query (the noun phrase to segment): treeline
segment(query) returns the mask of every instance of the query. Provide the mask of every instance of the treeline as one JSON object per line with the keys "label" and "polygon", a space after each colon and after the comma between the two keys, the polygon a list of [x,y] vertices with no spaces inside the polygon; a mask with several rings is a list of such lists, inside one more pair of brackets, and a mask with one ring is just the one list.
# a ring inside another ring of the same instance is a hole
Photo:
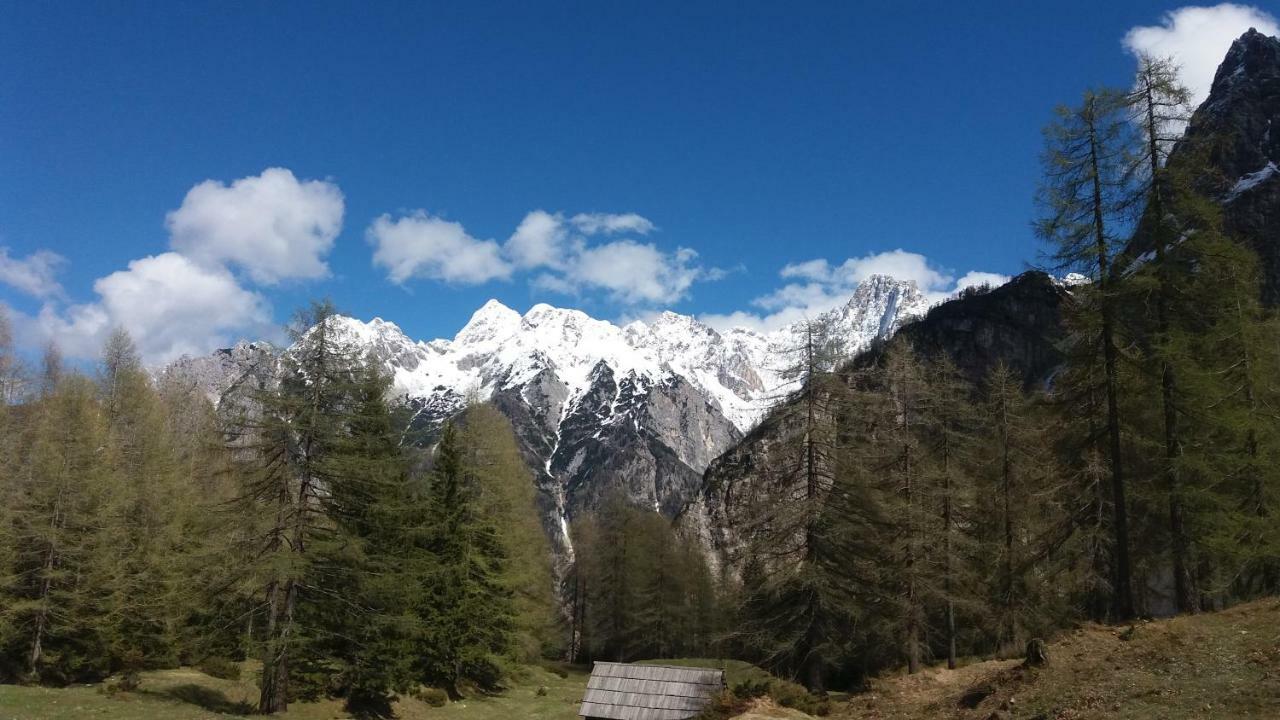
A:
{"label": "treeline", "polygon": [[150,378],[125,332],[114,332],[92,378],[65,368],[52,348],[35,374],[20,371],[5,322],[0,322],[0,374],[5,402],[0,405],[0,520],[0,681],[63,684],[119,676],[127,689],[144,669],[252,658],[261,661],[259,711],[278,712],[295,699],[341,696],[353,713],[385,716],[393,695],[428,685],[457,696],[463,688],[496,689],[510,664],[535,659],[559,644],[547,546],[534,509],[533,486],[506,421],[493,409],[478,405],[444,428],[434,453],[428,458],[402,447],[404,420],[385,401],[390,379],[331,335],[332,308],[322,303],[299,316],[294,341],[263,390],[247,391],[216,413],[210,401],[181,377]]}
{"label": "treeline", "polygon": [[660,658],[709,657],[719,652],[725,628],[724,599],[710,572],[702,549],[675,534],[671,522],[655,511],[638,508],[619,495],[609,496],[593,514],[575,523],[573,537],[576,557],[566,582],[568,611],[571,617],[569,658],[584,664],[593,660],[624,661]]}
{"label": "treeline", "polygon": [[748,542],[731,641],[739,652],[818,689],[831,682],[853,683],[885,667],[945,660],[954,667],[958,655],[1013,652],[1029,639],[1085,618],[1121,622],[1152,613],[1193,612],[1280,590],[1280,436],[1280,319],[1260,303],[1261,271],[1253,252],[1223,235],[1220,203],[1203,192],[1214,184],[1207,153],[1168,154],[1185,120],[1186,95],[1169,63],[1146,58],[1131,90],[1093,90],[1048,128],[1039,230],[1055,269],[1086,278],[1065,291],[1065,365],[1042,386],[1025,387],[1023,377],[1000,365],[976,382],[961,377],[946,357],[924,357],[899,338],[849,364],[828,328],[812,324],[795,349],[796,390],[773,416],[780,435],[759,461],[764,478],[740,531]]}

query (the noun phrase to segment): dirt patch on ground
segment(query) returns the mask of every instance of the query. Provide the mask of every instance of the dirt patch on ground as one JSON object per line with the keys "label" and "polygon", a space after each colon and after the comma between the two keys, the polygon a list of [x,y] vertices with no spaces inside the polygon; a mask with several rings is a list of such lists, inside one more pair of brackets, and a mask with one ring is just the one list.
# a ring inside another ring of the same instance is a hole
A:
{"label": "dirt patch on ground", "polygon": [[743,714],[735,716],[735,720],[811,720],[811,716],[796,710],[780,707],[771,698],[761,698],[753,700],[748,710]]}
{"label": "dirt patch on ground", "polygon": [[1190,720],[1194,718],[1280,718],[1280,601],[1270,599],[1219,612],[1119,627],[1087,625],[1048,644],[1049,665],[1039,669],[1023,668],[1017,660],[977,662],[952,671],[935,667],[911,676],[903,675],[879,679],[869,692],[853,696],[833,715],[854,720],[905,720],[919,718],[965,720],[1084,720],[1118,718],[1141,720]]}

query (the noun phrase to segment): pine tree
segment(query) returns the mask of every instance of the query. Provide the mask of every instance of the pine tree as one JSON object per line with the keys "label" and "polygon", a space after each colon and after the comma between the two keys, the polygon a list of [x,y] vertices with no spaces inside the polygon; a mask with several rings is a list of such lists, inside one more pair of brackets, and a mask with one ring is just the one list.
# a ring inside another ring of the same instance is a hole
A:
{"label": "pine tree", "polygon": [[1124,163],[1131,128],[1123,114],[1124,96],[1104,90],[1087,92],[1079,108],[1059,108],[1059,120],[1046,129],[1048,148],[1045,158],[1046,171],[1040,199],[1046,215],[1037,222],[1037,233],[1054,246],[1052,258],[1058,268],[1083,272],[1091,282],[1076,286],[1068,313],[1084,317],[1075,327],[1097,330],[1076,336],[1076,346],[1069,353],[1077,363],[1095,351],[1102,356],[1102,392],[1105,402],[1105,442],[1103,446],[1110,472],[1114,561],[1114,578],[1112,584],[1112,614],[1120,620],[1134,617],[1128,507],[1121,431],[1119,373],[1120,356],[1115,304],[1118,276],[1113,266],[1117,242],[1116,227],[1131,198]]}
{"label": "pine tree", "polygon": [[13,628],[5,656],[17,661],[21,671],[28,679],[57,684],[100,679],[108,670],[108,652],[96,620],[101,608],[99,590],[88,582],[95,553],[94,543],[104,488],[103,469],[98,456],[107,439],[93,385],[75,375],[61,377],[29,411],[30,435],[14,505],[15,568],[18,579],[10,585],[11,596],[2,611]]}
{"label": "pine tree", "polygon": [[247,445],[237,450],[244,484],[238,503],[244,515],[256,514],[265,527],[255,538],[248,569],[261,577],[262,592],[260,603],[263,671],[259,712],[269,713],[285,710],[292,696],[306,688],[291,688],[295,661],[306,674],[314,670],[306,649],[322,621],[308,616],[323,588],[314,583],[316,546],[333,533],[332,521],[325,516],[324,495],[345,480],[331,461],[349,418],[349,401],[353,388],[353,372],[360,360],[333,336],[334,310],[328,303],[317,303],[297,317],[294,330],[295,346],[281,359],[278,385],[258,395],[259,415],[243,419],[247,426],[236,429],[234,436]]}
{"label": "pine tree", "polygon": [[477,513],[495,524],[506,558],[501,584],[512,594],[515,630],[514,648],[519,661],[530,662],[562,645],[557,629],[550,549],[546,534],[540,522],[534,482],[519,452],[510,422],[491,404],[474,404],[467,409],[460,423],[459,433],[467,472],[478,484]]}
{"label": "pine tree", "polygon": [[842,591],[846,578],[833,554],[837,552],[836,523],[827,505],[835,481],[839,450],[838,420],[845,387],[837,372],[843,361],[843,349],[829,324],[816,321],[801,324],[791,355],[792,365],[781,374],[793,384],[770,420],[781,430],[782,440],[772,449],[759,497],[755,498],[742,532],[748,540],[748,552],[760,561],[759,583],[747,588],[739,633],[740,640],[760,653],[765,663],[780,672],[798,677],[810,689],[821,690],[833,658],[841,652],[836,641],[849,621],[847,601]]}
{"label": "pine tree", "polygon": [[331,482],[323,499],[326,515],[334,524],[334,533],[317,540],[314,578],[323,590],[314,603],[319,607],[316,640],[305,650],[316,656],[314,663],[336,663],[334,675],[342,680],[337,692],[345,697],[347,709],[360,717],[391,717],[392,692],[404,692],[416,680],[413,661],[418,644],[424,639],[423,617],[418,607],[435,566],[424,525],[433,515],[424,486],[410,477],[386,399],[391,382],[369,361],[355,372],[354,384],[346,401],[348,414],[343,431],[330,449]]}
{"label": "pine tree", "polygon": [[1054,449],[1052,418],[1023,389],[1021,379],[1002,363],[992,367],[982,383],[981,432],[986,441],[976,451],[977,492],[988,509],[977,525],[979,552],[991,581],[989,587],[995,648],[1020,650],[1026,641],[1051,629],[1056,619],[1072,612],[1054,597],[1069,598],[1078,585],[1074,558],[1091,556],[1093,539],[1088,533],[1096,526],[1089,514],[1097,493],[1091,489],[1081,493],[1060,475]]}
{"label": "pine tree", "polygon": [[[18,549],[15,528],[15,504],[12,500],[19,497],[20,487],[16,478],[19,471],[20,429],[12,404],[17,403],[20,373],[12,341],[11,328],[6,310],[0,305],[0,497],[9,498],[10,502],[0,503],[0,605],[8,606],[12,601],[21,577],[16,571]],[[15,642],[16,628],[10,613],[0,611],[0,681],[14,678],[18,674],[3,652]]]}
{"label": "pine tree", "polygon": [[502,675],[499,657],[509,652],[512,626],[512,602],[510,590],[502,583],[507,559],[499,533],[490,520],[478,514],[479,487],[475,477],[466,468],[463,448],[457,429],[450,423],[445,426],[436,454],[430,494],[432,517],[436,519],[431,545],[439,564],[430,587],[428,605],[435,609],[428,632],[428,643],[423,647],[420,662],[423,676],[443,686],[452,697],[459,697],[461,683],[468,680],[486,689],[493,689]]}
{"label": "pine tree", "polygon": [[973,434],[977,421],[973,411],[971,390],[948,357],[930,359],[926,367],[926,396],[927,412],[923,428],[926,456],[929,462],[929,474],[926,478],[941,525],[941,573],[940,602],[945,607],[944,627],[948,668],[957,667],[957,635],[956,605],[972,607],[979,605],[971,559],[974,555],[972,535],[964,530],[972,525],[974,512],[973,481],[971,474],[974,439]]}
{"label": "pine tree", "polygon": [[1132,190],[1135,204],[1145,202],[1146,212],[1137,236],[1153,247],[1150,268],[1153,280],[1152,299],[1154,326],[1147,341],[1160,385],[1161,418],[1163,427],[1163,475],[1166,487],[1175,605],[1180,612],[1193,612],[1198,606],[1190,556],[1190,543],[1186,526],[1179,467],[1183,447],[1179,429],[1179,389],[1169,345],[1176,308],[1179,274],[1170,261],[1171,248],[1178,240],[1175,233],[1171,192],[1166,174],[1167,155],[1188,117],[1189,92],[1178,80],[1177,69],[1170,59],[1159,60],[1144,55],[1140,59],[1135,88],[1124,98],[1132,119],[1140,129],[1141,140],[1130,160],[1130,175],[1138,180]]}
{"label": "pine tree", "polygon": [[178,510],[191,500],[181,490],[173,462],[173,448],[167,444],[164,412],[131,338],[122,330],[115,330],[105,344],[98,384],[108,438],[102,457],[107,492],[100,513],[91,581],[104,594],[100,624],[109,649],[112,670],[123,670],[126,687],[136,682],[137,672],[144,668],[175,664],[176,627],[183,619],[184,609],[176,598],[182,569],[177,550],[180,542]]}

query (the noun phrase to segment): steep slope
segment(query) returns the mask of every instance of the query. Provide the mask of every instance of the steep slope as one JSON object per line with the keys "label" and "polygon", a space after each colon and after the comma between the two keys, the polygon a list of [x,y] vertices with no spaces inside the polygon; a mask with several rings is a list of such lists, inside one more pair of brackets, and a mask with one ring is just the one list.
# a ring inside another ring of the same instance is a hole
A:
{"label": "steep slope", "polygon": [[[392,376],[397,400],[413,411],[405,438],[428,446],[441,424],[473,400],[489,400],[512,421],[525,460],[535,472],[544,524],[561,561],[571,555],[568,527],[573,518],[596,507],[606,496],[620,492],[631,502],[673,518],[700,488],[703,473],[712,460],[737,442],[758,422],[782,384],[779,373],[788,349],[797,342],[795,326],[764,335],[740,327],[722,333],[690,317],[668,312],[620,327],[578,311],[537,304],[523,314],[489,300],[453,338],[423,342],[410,339],[394,324],[380,319],[364,322],[348,317],[335,318],[331,331],[339,341],[375,358]],[[837,328],[851,350],[862,349],[927,310],[927,302],[914,284],[876,275],[860,285],[848,302],[821,317]],[[267,345],[243,344],[207,357],[180,359],[167,372],[184,374],[224,406],[246,384],[259,388],[274,362]]]}
{"label": "steep slope", "polygon": [[867,692],[851,696],[835,715],[848,720],[972,720],[1041,718],[1092,720],[1115,718],[1182,720],[1206,718],[1253,718],[1264,720],[1280,717],[1280,604],[1272,598],[1213,613],[1181,616],[1154,622],[1143,622],[1130,629],[1089,624],[1050,640],[1047,650],[1049,665],[1038,669],[1021,667],[1021,660],[985,660],[963,665],[954,671],[939,665],[914,675],[901,674],[875,679]]}
{"label": "steep slope", "polygon": [[[1234,42],[1217,72],[1208,98],[1195,112],[1186,133],[1170,154],[1169,165],[1208,162],[1208,169],[1198,175],[1201,191],[1221,201],[1224,226],[1229,236],[1253,248],[1259,255],[1264,273],[1263,300],[1271,306],[1280,305],[1280,129],[1280,40],[1251,29]],[[1136,258],[1151,250],[1140,233],[1129,253]]]}

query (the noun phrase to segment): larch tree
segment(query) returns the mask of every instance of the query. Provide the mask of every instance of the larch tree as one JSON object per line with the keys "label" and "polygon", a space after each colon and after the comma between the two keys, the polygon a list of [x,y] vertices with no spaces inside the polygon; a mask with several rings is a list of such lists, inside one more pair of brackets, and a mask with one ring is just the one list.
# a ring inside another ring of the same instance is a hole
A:
{"label": "larch tree", "polygon": [[511,593],[514,613],[516,658],[523,662],[535,660],[549,649],[561,645],[557,630],[550,547],[539,517],[534,481],[520,455],[510,421],[490,404],[472,404],[465,412],[459,424],[460,443],[464,450],[463,461],[469,474],[477,483],[478,514],[494,523],[507,558],[501,582]]}
{"label": "larch tree", "polygon": [[843,346],[830,323],[816,320],[799,324],[782,377],[790,383],[770,420],[781,432],[781,440],[771,448],[759,496],[751,504],[742,528],[750,553],[761,566],[752,583],[744,587],[744,610],[738,634],[744,644],[756,648],[765,664],[785,674],[797,677],[810,689],[821,690],[847,619],[847,597],[843,591],[842,566],[830,555],[836,551],[835,526],[827,506],[836,478],[840,436],[838,426],[845,386],[838,372],[845,359]]}
{"label": "larch tree", "polygon": [[3,611],[16,630],[10,639],[19,645],[23,673],[28,679],[55,684],[99,679],[108,672],[108,652],[97,619],[101,611],[101,591],[86,581],[92,571],[105,486],[104,469],[98,457],[107,439],[93,384],[80,376],[64,376],[29,410],[30,437],[14,505],[17,581]]}
{"label": "larch tree", "polygon": [[1124,98],[1130,119],[1140,130],[1140,142],[1132,143],[1135,150],[1129,157],[1129,176],[1135,180],[1131,189],[1133,205],[1146,208],[1137,232],[1143,246],[1150,246],[1151,305],[1155,320],[1146,342],[1159,380],[1163,453],[1162,469],[1168,506],[1168,521],[1175,604],[1180,612],[1194,612],[1198,606],[1179,470],[1183,444],[1179,429],[1180,399],[1174,359],[1170,357],[1171,336],[1177,311],[1180,275],[1171,258],[1180,239],[1170,183],[1166,176],[1168,154],[1188,120],[1190,93],[1179,81],[1177,67],[1171,60],[1142,55],[1134,88]]}
{"label": "larch tree", "polygon": [[315,545],[334,531],[322,501],[329,488],[343,480],[331,462],[333,449],[344,432],[354,373],[360,359],[334,336],[334,310],[329,303],[318,303],[298,315],[293,330],[295,345],[281,357],[278,385],[258,394],[257,401],[261,408],[257,417],[245,419],[246,426],[235,429],[233,437],[246,445],[236,448],[244,484],[238,501],[245,514],[260,514],[265,528],[254,539],[246,569],[261,577],[261,593],[256,614],[261,615],[261,657],[263,665],[259,711],[265,713],[284,711],[290,702],[292,667],[316,628],[300,622],[321,588],[314,584]]}
{"label": "larch tree", "polygon": [[1088,91],[1077,108],[1058,108],[1058,120],[1046,128],[1045,175],[1038,200],[1045,212],[1036,225],[1038,235],[1051,245],[1051,262],[1059,269],[1083,273],[1090,281],[1076,286],[1068,313],[1085,316],[1075,327],[1090,331],[1076,334],[1070,354],[1087,356],[1095,352],[1101,355],[1105,440],[1102,445],[1110,473],[1114,562],[1111,611],[1116,620],[1130,619],[1135,613],[1122,430],[1119,378],[1120,368],[1119,329],[1116,318],[1117,273],[1113,265],[1120,239],[1117,235],[1130,198],[1125,162],[1131,127],[1125,114],[1125,96],[1112,90]]}

